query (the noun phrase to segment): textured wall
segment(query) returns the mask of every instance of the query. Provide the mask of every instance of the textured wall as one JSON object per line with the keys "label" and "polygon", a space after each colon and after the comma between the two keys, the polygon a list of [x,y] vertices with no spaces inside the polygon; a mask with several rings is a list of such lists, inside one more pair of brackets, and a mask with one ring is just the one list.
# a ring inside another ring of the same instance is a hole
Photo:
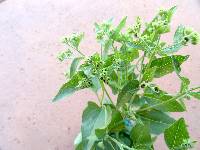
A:
{"label": "textured wall", "polygon": [[[81,31],[85,32],[86,37],[82,45],[83,52],[87,54],[91,54],[100,48],[95,42],[93,30],[93,23],[113,17],[115,18],[115,23],[120,20],[123,16],[128,16],[128,24],[134,23],[134,17],[140,15],[146,22],[151,19],[159,8],[167,8],[178,4],[178,10],[173,19],[172,28],[173,32],[179,23],[192,26],[198,31],[200,31],[200,0],[176,0],[172,1],[164,0],[56,0],[0,0],[0,150],[73,150],[73,140],[79,131],[81,118],[81,113],[88,100],[94,100],[96,97],[86,90],[79,92],[65,100],[52,104],[50,101],[57,91],[60,86],[65,80],[62,72],[66,70],[66,64],[59,63],[56,59],[56,55],[58,51],[65,48],[60,43],[60,37],[77,31]],[[186,53],[191,55],[189,61],[183,65],[183,74],[191,78],[193,86],[200,84],[200,46],[193,47],[189,46],[179,53]],[[200,141],[200,112],[200,103],[196,101],[188,101],[188,112],[180,115],[186,118],[191,134],[196,140]],[[168,78],[161,79],[163,87],[174,93],[178,88],[178,80],[173,74]],[[166,150],[164,142],[159,140],[157,143],[156,150]],[[171,34],[167,34],[165,40],[172,41]],[[197,145],[196,149],[200,149],[200,144]],[[178,117],[180,114],[174,114]]]}

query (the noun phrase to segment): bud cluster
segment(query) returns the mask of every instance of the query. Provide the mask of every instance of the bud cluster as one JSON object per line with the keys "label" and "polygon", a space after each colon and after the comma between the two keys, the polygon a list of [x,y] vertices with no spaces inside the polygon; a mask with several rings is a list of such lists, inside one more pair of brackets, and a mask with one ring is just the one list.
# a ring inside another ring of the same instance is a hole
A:
{"label": "bud cluster", "polygon": [[67,50],[65,51],[59,52],[57,57],[60,61],[64,61],[65,59],[69,59],[72,55],[72,54],[71,50]]}
{"label": "bud cluster", "polygon": [[84,33],[74,33],[69,37],[65,37],[62,42],[73,47],[73,48],[78,49],[79,46],[81,41],[82,41],[83,37],[84,37]]}
{"label": "bud cluster", "polygon": [[141,21],[140,17],[137,17],[136,19],[136,23],[135,24],[132,28],[128,28],[128,32],[127,30],[128,34],[131,34],[132,36],[132,34],[136,37],[138,37],[141,29]]}
{"label": "bud cluster", "polygon": [[193,28],[185,28],[184,30],[184,34],[183,41],[182,41],[184,45],[188,45],[186,44],[190,43],[194,45],[198,44],[200,41],[200,34],[192,29]]}
{"label": "bud cluster", "polygon": [[78,86],[78,88],[82,89],[91,87],[92,86],[92,82],[89,78],[85,77],[83,79],[79,81]]}
{"label": "bud cluster", "polygon": [[106,21],[104,23],[100,24],[95,23],[95,28],[96,26],[95,30],[96,32],[96,36],[97,40],[101,41],[102,40],[105,38],[105,35],[109,34],[111,30],[112,22],[111,21],[113,20],[110,20]]}
{"label": "bud cluster", "polygon": [[107,84],[109,83],[110,79],[108,72],[109,72],[109,68],[104,66],[105,62],[101,60],[100,56],[97,54],[95,54],[92,56],[88,59],[87,58],[86,64],[89,66],[91,66],[91,74],[95,76],[98,76],[100,80],[101,80]]}

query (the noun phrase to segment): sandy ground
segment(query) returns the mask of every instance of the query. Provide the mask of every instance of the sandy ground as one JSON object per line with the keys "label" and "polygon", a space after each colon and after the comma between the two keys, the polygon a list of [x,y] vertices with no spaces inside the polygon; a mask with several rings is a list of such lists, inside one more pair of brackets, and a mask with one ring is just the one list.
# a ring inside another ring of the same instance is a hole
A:
{"label": "sandy ground", "polygon": [[[65,100],[52,104],[51,99],[56,93],[58,89],[65,80],[63,73],[67,68],[67,63],[60,64],[55,57],[59,50],[63,50],[64,46],[60,42],[60,38],[73,32],[81,31],[85,32],[86,37],[82,45],[83,52],[89,55],[97,51],[99,47],[95,42],[95,38],[93,30],[93,23],[114,17],[116,23],[124,16],[128,16],[128,24],[133,23],[136,16],[141,16],[144,21],[149,21],[154,15],[159,8],[168,8],[178,4],[178,10],[174,17],[172,25],[172,32],[179,24],[183,24],[194,27],[200,33],[200,0],[194,0],[169,1],[165,0],[58,0],[0,0],[0,150],[73,150],[73,140],[79,131],[81,118],[81,113],[88,100],[96,100],[95,96],[86,90],[79,92]],[[200,85],[200,46],[184,48],[180,53],[186,53],[191,55],[189,62],[184,64],[182,73],[191,78],[191,85]],[[181,114],[175,114],[176,117],[185,116],[192,137],[200,142],[200,102],[193,100],[188,102],[188,112]],[[179,85],[178,79],[173,74],[161,79],[162,87],[174,93],[178,89]],[[156,150],[167,150],[161,136],[156,145]],[[172,41],[171,34],[167,34],[165,40]],[[198,142],[196,149],[200,149],[200,145]]]}

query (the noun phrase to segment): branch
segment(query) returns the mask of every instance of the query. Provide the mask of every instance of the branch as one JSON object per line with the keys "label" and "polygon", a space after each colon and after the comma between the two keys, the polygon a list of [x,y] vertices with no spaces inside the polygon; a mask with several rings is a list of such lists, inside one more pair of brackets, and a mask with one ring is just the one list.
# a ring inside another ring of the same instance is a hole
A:
{"label": "branch", "polygon": [[192,88],[186,92],[185,92],[170,99],[161,103],[157,104],[144,108],[137,111],[135,112],[140,112],[154,108],[162,105],[177,99],[179,99],[183,97],[191,92],[200,88],[200,87],[194,87],[196,88]]}

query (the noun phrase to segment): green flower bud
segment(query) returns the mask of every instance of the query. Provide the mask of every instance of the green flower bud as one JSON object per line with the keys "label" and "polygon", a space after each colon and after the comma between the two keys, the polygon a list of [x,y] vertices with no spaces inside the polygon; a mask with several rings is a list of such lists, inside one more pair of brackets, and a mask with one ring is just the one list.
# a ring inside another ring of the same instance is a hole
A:
{"label": "green flower bud", "polygon": [[147,87],[146,86],[145,82],[144,84],[143,82],[140,87],[143,88]]}
{"label": "green flower bud", "polygon": [[72,56],[72,52],[70,50],[66,50],[66,51],[59,52],[57,58],[61,61],[65,61],[63,60],[68,59]]}
{"label": "green flower bud", "polygon": [[159,92],[159,88],[158,87],[154,87],[154,91],[157,92]]}

